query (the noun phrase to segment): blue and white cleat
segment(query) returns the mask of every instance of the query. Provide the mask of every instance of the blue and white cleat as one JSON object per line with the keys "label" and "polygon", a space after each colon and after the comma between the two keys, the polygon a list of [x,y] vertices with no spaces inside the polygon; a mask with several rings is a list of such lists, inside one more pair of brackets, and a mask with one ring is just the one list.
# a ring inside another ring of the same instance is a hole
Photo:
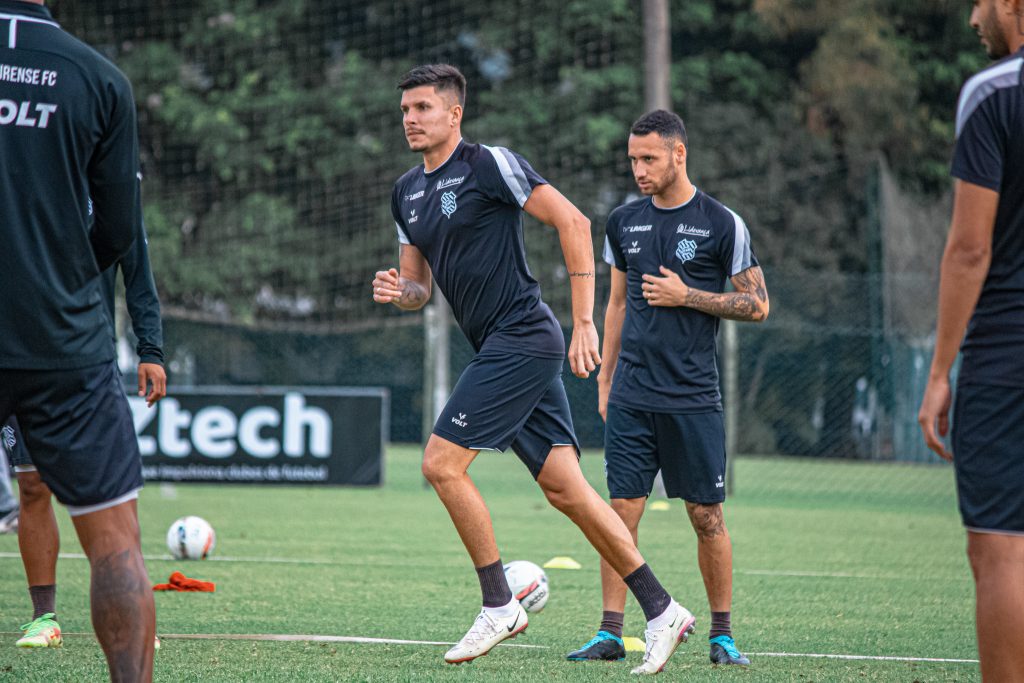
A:
{"label": "blue and white cleat", "polygon": [[750,665],[750,660],[746,657],[736,648],[734,640],[731,636],[723,635],[710,639],[710,659],[713,664],[739,665],[746,666]]}
{"label": "blue and white cleat", "polygon": [[597,632],[596,636],[579,649],[568,654],[567,659],[571,661],[619,661],[624,659],[626,654],[622,638],[602,630]]}

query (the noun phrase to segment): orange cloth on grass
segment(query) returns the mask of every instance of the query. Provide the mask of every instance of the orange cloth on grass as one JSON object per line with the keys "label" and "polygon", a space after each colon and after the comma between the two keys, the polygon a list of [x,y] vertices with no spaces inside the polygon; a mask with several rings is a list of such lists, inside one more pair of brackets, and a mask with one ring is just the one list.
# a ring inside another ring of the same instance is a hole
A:
{"label": "orange cloth on grass", "polygon": [[169,583],[157,584],[153,586],[153,591],[207,592],[215,592],[215,583],[189,578],[177,570],[170,575]]}

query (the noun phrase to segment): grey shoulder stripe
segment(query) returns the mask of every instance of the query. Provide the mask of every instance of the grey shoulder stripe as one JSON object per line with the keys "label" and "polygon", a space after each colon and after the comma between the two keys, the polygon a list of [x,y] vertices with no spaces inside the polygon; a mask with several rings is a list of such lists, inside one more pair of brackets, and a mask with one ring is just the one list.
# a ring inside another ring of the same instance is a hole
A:
{"label": "grey shoulder stripe", "polygon": [[7,47],[13,49],[17,47],[17,26],[18,22],[25,22],[43,24],[58,28],[60,27],[57,23],[41,19],[19,15],[0,13],[0,20],[9,20],[8,39]]}
{"label": "grey shoulder stripe", "polygon": [[401,225],[396,221],[395,224],[398,236],[398,239],[401,244],[411,244],[409,239]]}
{"label": "grey shoulder stripe", "polygon": [[502,147],[483,146],[495,160],[503,179],[512,192],[520,207],[524,206],[529,197],[531,189],[521,166],[512,154],[506,149]]}
{"label": "grey shoulder stripe", "polygon": [[1021,71],[1024,66],[1024,58],[1014,58],[1003,64],[978,73],[966,82],[961,93],[957,110],[955,134],[958,138],[970,117],[987,98],[999,90],[1020,85],[1021,81]]}
{"label": "grey shoulder stripe", "polygon": [[744,221],[737,213],[726,207],[734,219],[734,224],[735,236],[731,271],[730,276],[737,274],[750,267],[752,261],[749,232]]}
{"label": "grey shoulder stripe", "polygon": [[606,235],[605,238],[603,253],[603,257],[604,261],[610,265],[615,266],[616,264],[614,257],[614,253],[609,239]]}

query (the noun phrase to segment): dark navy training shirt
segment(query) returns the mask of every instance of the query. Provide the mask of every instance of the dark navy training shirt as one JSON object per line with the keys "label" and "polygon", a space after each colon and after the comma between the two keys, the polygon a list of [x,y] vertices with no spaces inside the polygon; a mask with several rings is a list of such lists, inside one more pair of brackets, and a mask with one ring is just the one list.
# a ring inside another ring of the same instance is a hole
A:
{"label": "dark navy training shirt", "polygon": [[[83,367],[112,360],[114,353],[98,275],[128,251],[141,226],[135,110],[130,85],[118,69],[92,49],[61,30],[43,6],[9,0],[0,0],[0,240],[3,262],[0,273],[0,368],[55,369]],[[94,215],[90,218],[90,197]]]}
{"label": "dark navy training shirt", "polygon": [[979,73],[967,81],[960,94],[956,123],[957,136],[952,169],[953,177],[999,192],[999,198],[993,233],[991,266],[962,346],[963,356],[959,382],[1024,388],[1024,85],[1022,81],[1024,49]]}
{"label": "dark navy training shirt", "polygon": [[422,164],[405,173],[395,184],[391,205],[400,243],[414,245],[427,259],[436,283],[453,309],[454,317],[476,351],[483,349],[542,357],[561,358],[565,353],[562,331],[550,308],[541,299],[539,286],[527,267],[522,228],[522,209],[535,186],[546,183],[520,155],[503,148],[460,142],[447,161],[427,174]]}
{"label": "dark navy training shirt", "polygon": [[607,219],[604,259],[627,276],[627,307],[622,331],[621,348],[609,399],[611,403],[645,411],[675,413],[702,412],[721,409],[716,342],[719,318],[687,307],[657,307],[648,305],[642,292],[643,274],[661,276],[660,265],[675,271],[689,287],[716,293],[724,292],[727,279],[759,263],[751,250],[748,228],[736,213],[697,189],[692,199],[677,208],[661,209],[647,197],[616,208]]}

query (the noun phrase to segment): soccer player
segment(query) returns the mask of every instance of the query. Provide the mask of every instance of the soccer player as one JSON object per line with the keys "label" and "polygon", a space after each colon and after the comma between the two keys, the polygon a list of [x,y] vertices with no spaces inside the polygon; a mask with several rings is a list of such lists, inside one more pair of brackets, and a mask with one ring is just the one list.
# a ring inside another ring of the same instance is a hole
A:
{"label": "soccer player", "polygon": [[[714,664],[750,664],[737,649],[731,634],[732,546],[723,517],[726,465],[725,439],[717,364],[716,337],[720,318],[760,322],[768,317],[769,303],[763,275],[752,252],[747,228],[740,216],[693,185],[687,174],[688,143],[683,121],[674,113],[658,109],[641,117],[631,127],[627,150],[637,185],[645,197],[614,209],[607,222],[604,259],[612,266],[610,297],[606,313],[602,368],[598,376],[599,411],[606,422],[606,473],[612,506],[635,538],[657,471],[662,471],[667,496],[683,499],[698,542],[698,562],[711,608],[710,657]],[[567,656],[571,660],[618,660],[625,656],[622,638],[626,588],[608,565],[602,562],[603,619],[595,638]],[[736,291],[725,293],[726,280],[731,280]]]}
{"label": "soccer player", "polygon": [[[5,427],[4,442],[8,449],[18,479],[21,511],[18,539],[33,608],[33,619],[22,628],[24,635],[15,643],[19,648],[56,647],[62,644],[61,630],[56,618],[56,566],[59,549],[59,531],[51,502],[52,494],[35,467],[19,433],[17,422],[13,417]],[[125,286],[127,308],[138,343],[136,348],[140,361],[138,367],[138,392],[151,407],[166,394],[166,374],[163,366],[162,331],[159,300],[151,271],[145,232],[136,240],[130,252],[102,274],[103,298],[106,305],[110,332],[116,343],[114,320],[116,273],[120,268]]]}
{"label": "soccer player", "polygon": [[564,340],[560,326],[545,303],[525,261],[521,211],[557,229],[570,278],[574,324],[568,355],[573,374],[586,378],[600,362],[597,333],[593,321],[594,263],[589,221],[519,155],[504,148],[465,142],[461,135],[466,83],[462,74],[450,64],[414,67],[399,83],[404,129],[411,151],[422,153],[423,163],[404,174],[395,185],[391,203],[400,245],[400,267],[377,272],[372,284],[374,301],[408,310],[420,309],[430,297],[432,277],[452,307],[457,321],[476,351],[437,421],[425,449],[422,470],[444,504],[476,568],[482,592],[483,608],[466,635],[444,655],[447,662],[458,663],[478,657],[527,628],[527,614],[511,593],[503,571],[488,509],[466,470],[481,450],[503,451],[511,447],[533,475],[551,504],[569,517],[632,590],[648,619],[647,653],[634,674],[656,674],[693,629],[694,617],[670,597],[638,552],[622,522],[584,479],[578,463],[579,449],[561,376]]}
{"label": "soccer player", "polygon": [[90,564],[92,623],[107,660],[112,681],[151,680],[155,623],[153,596],[141,553],[136,501],[142,482],[140,457],[132,419],[116,366],[103,299],[100,274],[127,253],[142,229],[135,108],[130,86],[124,75],[98,53],[61,30],[41,1],[0,0],[0,239],[4,246],[4,266],[0,270],[0,424],[15,415],[40,477],[67,508]]}
{"label": "soccer player", "polygon": [[[976,628],[983,680],[1024,683],[1024,406],[1024,81],[1024,0],[976,0],[969,20],[992,58],[1001,60],[968,79],[961,92],[956,115],[956,142],[951,170],[955,180],[953,215],[941,267],[935,351],[918,419],[927,444],[937,455],[954,462],[961,516],[967,531],[967,551],[976,584]],[[951,400],[950,371],[962,341],[962,362],[957,383],[950,451],[941,439],[949,432]]]}

